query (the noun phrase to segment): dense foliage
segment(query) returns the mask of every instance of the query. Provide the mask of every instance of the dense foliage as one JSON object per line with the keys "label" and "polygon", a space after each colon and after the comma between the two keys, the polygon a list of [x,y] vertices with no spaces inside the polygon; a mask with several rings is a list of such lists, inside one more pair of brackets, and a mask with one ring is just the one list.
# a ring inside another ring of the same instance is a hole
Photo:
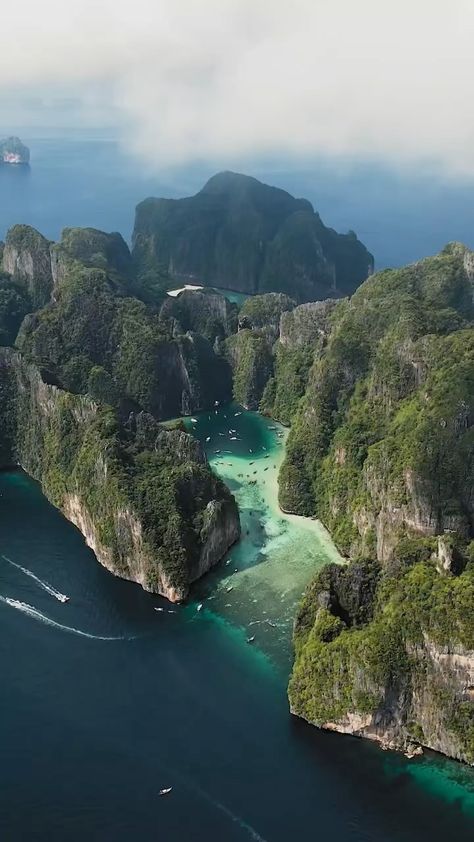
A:
{"label": "dense foliage", "polygon": [[368,577],[370,585],[361,591],[353,587],[353,568],[361,565],[353,561],[340,577],[347,580],[346,589],[355,605],[370,609],[373,615],[352,623],[339,607],[337,588],[328,587],[328,569],[323,571],[308,590],[298,613],[294,637],[296,657],[289,688],[290,703],[295,712],[317,725],[344,720],[349,714],[370,715],[376,720],[377,712],[385,712],[385,727],[393,729],[399,744],[411,739],[436,747],[449,746],[451,753],[470,763],[474,762],[474,707],[462,679],[458,680],[449,665],[434,661],[432,652],[452,651],[457,646],[472,652],[474,648],[474,567],[470,563],[459,576],[441,576],[431,560],[407,565],[397,577],[383,576],[374,579],[369,566]]}
{"label": "dense foliage", "polygon": [[[466,497],[472,479],[470,409],[473,393],[473,345],[471,284],[463,268],[464,252],[453,246],[437,257],[401,270],[384,272],[371,278],[355,294],[349,302],[341,302],[332,313],[332,329],[323,353],[317,353],[310,373],[308,385],[289,438],[287,458],[281,474],[281,499],[285,507],[307,514],[317,513],[334,532],[341,547],[348,552],[358,531],[356,514],[379,506],[380,485],[391,490],[393,507],[401,507],[416,487],[416,497],[435,503],[438,514],[432,514],[438,528],[450,517],[458,518],[457,528],[468,528],[460,513],[473,505]],[[440,488],[433,488],[436,476]]]}
{"label": "dense foliage", "polygon": [[23,325],[18,341],[19,348],[43,369],[53,373],[56,381],[69,391],[86,393],[91,385],[95,395],[97,387],[92,370],[98,367],[108,375],[107,398],[127,410],[127,406],[146,409],[159,418],[170,417],[211,405],[214,401],[229,397],[231,389],[229,369],[224,360],[216,355],[208,341],[200,336],[173,336],[170,325],[144,303],[135,298],[116,295],[116,284],[105,270],[86,268],[75,262],[68,265],[60,283],[55,301],[30,317]]}
{"label": "dense foliage", "polygon": [[474,647],[474,570],[472,566],[474,525],[474,430],[472,419],[474,392],[474,342],[472,290],[472,253],[454,243],[437,256],[404,269],[379,273],[359,288],[350,301],[340,303],[332,310],[327,340],[316,348],[306,388],[295,415],[281,476],[280,497],[287,509],[320,516],[342,550],[354,559],[341,573],[326,568],[309,588],[301,606],[295,632],[296,659],[289,689],[292,710],[312,722],[385,734],[399,744],[414,739],[467,762],[474,762],[474,704],[468,686]]}
{"label": "dense foliage", "polygon": [[243,329],[225,341],[226,353],[233,371],[233,392],[235,400],[242,405],[249,409],[257,409],[259,405],[265,385],[273,372],[273,361],[271,345],[264,332]]}
{"label": "dense foliage", "polygon": [[24,317],[32,307],[28,295],[20,284],[12,282],[11,278],[0,272],[0,346],[5,345],[12,345],[15,341],[19,328]]}
{"label": "dense foliage", "polygon": [[[216,509],[238,523],[235,502],[223,483],[212,474],[200,446],[187,434],[179,430],[165,430],[150,416],[143,413],[131,415],[124,427],[111,407],[93,403],[88,396],[75,395],[44,384],[37,370],[7,348],[0,352],[0,465],[19,463],[40,482],[47,497],[70,516],[76,509],[81,513],[85,530],[89,529],[100,559],[119,575],[140,581],[146,589],[159,591],[171,587],[184,596],[197,573],[200,553],[208,535],[209,519]],[[103,376],[93,369],[95,380],[103,386]]]}
{"label": "dense foliage", "polygon": [[214,176],[196,196],[180,200],[148,199],[137,206],[133,242],[133,255],[139,276],[168,274],[178,280],[191,279],[208,286],[217,286],[253,294],[272,291],[287,293],[297,300],[306,301],[351,292],[367,277],[373,266],[373,258],[354,234],[340,235],[324,226],[308,201],[294,198],[284,191],[261,183],[253,178],[225,171]]}

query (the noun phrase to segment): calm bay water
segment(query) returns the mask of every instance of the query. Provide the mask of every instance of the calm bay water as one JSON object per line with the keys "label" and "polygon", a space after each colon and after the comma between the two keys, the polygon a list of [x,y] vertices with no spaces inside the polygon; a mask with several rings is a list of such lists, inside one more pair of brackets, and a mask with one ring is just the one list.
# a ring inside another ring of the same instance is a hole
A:
{"label": "calm bay water", "polygon": [[[338,557],[328,537],[316,523],[282,515],[276,505],[276,477],[285,439],[279,426],[232,406],[187,422],[206,447],[213,468],[221,474],[237,496],[242,516],[243,538],[215,572],[199,583],[189,604],[175,609],[131,584],[117,580],[100,567],[77,530],[47,503],[37,485],[21,473],[0,473],[0,751],[0,838],[2,842],[154,839],[170,842],[185,840],[313,840],[407,842],[472,839],[474,823],[474,779],[471,770],[430,755],[412,762],[357,740],[322,733],[289,717],[286,696],[293,608],[307,580],[323,562]],[[90,225],[130,232],[134,203],[149,193],[168,193],[167,185],[130,170],[130,162],[108,141],[60,143],[46,139],[35,146],[31,171],[0,169],[0,229],[17,222],[31,222],[53,238],[64,225]],[[16,565],[20,565],[71,599],[64,605]],[[158,797],[160,787],[174,787],[167,799]]]}

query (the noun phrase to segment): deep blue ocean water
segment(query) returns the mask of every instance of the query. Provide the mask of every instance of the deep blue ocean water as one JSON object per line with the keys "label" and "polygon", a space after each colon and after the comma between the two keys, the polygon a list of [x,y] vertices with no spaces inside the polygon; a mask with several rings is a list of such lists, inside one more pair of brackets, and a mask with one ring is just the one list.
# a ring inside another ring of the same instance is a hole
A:
{"label": "deep blue ocean water", "polygon": [[[21,473],[0,473],[0,557],[0,629],[0,839],[63,842],[141,840],[215,842],[239,840],[334,840],[338,842],[440,842],[451,836],[460,842],[473,838],[474,823],[474,780],[471,770],[429,754],[413,762],[358,740],[322,733],[289,716],[286,697],[288,651],[273,660],[255,646],[248,646],[239,626],[210,611],[197,612],[195,602],[169,613],[165,601],[145,593],[137,586],[116,579],[99,566],[77,530],[47,503],[38,486]],[[31,223],[53,238],[64,225],[90,225],[129,232],[135,201],[152,192],[166,193],[170,186],[141,171],[109,141],[55,141],[33,143],[32,170],[0,170],[0,230],[18,221]],[[72,599],[64,605],[6,559],[24,567]],[[254,451],[262,442],[261,418],[246,419],[245,440]],[[197,175],[189,172],[182,175],[182,194]],[[173,786],[170,796],[159,798],[159,788]]]}
{"label": "deep blue ocean water", "polygon": [[21,136],[31,149],[31,168],[0,167],[0,239],[4,237],[7,228],[16,222],[32,224],[53,240],[64,226],[89,226],[118,231],[129,241],[133,224],[135,204],[150,195],[178,198],[195,193],[216,170],[229,169],[245,172],[311,201],[325,223],[343,232],[353,229],[373,253],[378,267],[399,266],[437,252],[449,241],[459,240],[474,248],[474,186],[472,182],[448,182],[429,173],[414,170],[396,171],[370,165],[318,160],[304,167],[266,162],[221,161],[213,168],[196,164],[178,169],[156,171],[134,157],[111,136],[98,133],[90,136],[58,131],[41,134],[30,130]]}

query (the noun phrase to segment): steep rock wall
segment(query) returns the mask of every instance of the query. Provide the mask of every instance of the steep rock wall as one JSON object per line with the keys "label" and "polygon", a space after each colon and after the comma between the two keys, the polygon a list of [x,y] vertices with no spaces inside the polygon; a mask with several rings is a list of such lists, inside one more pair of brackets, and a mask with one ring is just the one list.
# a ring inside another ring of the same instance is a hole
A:
{"label": "steep rock wall", "polygon": [[211,473],[202,448],[189,435],[178,430],[164,430],[149,416],[142,414],[129,419],[128,430],[120,426],[113,411],[92,401],[86,396],[73,395],[45,382],[36,368],[24,362],[19,354],[8,349],[0,349],[0,389],[5,399],[0,416],[0,439],[3,465],[15,463],[40,482],[45,494],[80,530],[102,564],[115,575],[141,584],[144,589],[164,595],[172,601],[180,601],[188,595],[190,584],[215,565],[240,535],[238,510],[234,499],[222,482]]}

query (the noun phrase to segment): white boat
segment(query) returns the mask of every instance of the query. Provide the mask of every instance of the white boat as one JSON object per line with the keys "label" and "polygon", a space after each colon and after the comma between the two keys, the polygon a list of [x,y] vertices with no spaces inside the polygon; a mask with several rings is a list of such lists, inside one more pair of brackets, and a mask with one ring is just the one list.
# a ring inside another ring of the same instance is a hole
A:
{"label": "white boat", "polygon": [[166,787],[168,788],[164,788],[159,791],[159,795],[162,796],[169,794],[172,790],[172,787]]}
{"label": "white boat", "polygon": [[154,610],[158,612],[162,612],[165,610],[161,607],[154,607]]}
{"label": "white boat", "polygon": [[235,414],[234,412],[234,417],[240,416],[243,413],[241,412],[236,412]]}
{"label": "white boat", "polygon": [[250,636],[252,637],[247,638],[247,643],[249,643],[249,644],[253,642],[254,642],[255,638],[255,636]]}
{"label": "white boat", "polygon": [[69,597],[63,594],[59,594],[58,593],[57,598],[61,603],[67,603],[70,599]]}
{"label": "white boat", "polygon": [[197,606],[197,610],[198,612],[202,610],[203,606],[203,603],[199,603]]}
{"label": "white boat", "polygon": [[211,439],[211,438],[209,435],[206,439],[206,443],[208,443]]}
{"label": "white boat", "polygon": [[219,401],[217,400],[214,401],[214,406],[217,406],[215,407],[219,406]]}
{"label": "white boat", "polygon": [[228,593],[232,591],[233,590],[233,586],[230,586],[226,588],[226,592]]}
{"label": "white boat", "polygon": [[196,423],[197,423],[197,419],[195,418],[191,418],[191,422]]}

